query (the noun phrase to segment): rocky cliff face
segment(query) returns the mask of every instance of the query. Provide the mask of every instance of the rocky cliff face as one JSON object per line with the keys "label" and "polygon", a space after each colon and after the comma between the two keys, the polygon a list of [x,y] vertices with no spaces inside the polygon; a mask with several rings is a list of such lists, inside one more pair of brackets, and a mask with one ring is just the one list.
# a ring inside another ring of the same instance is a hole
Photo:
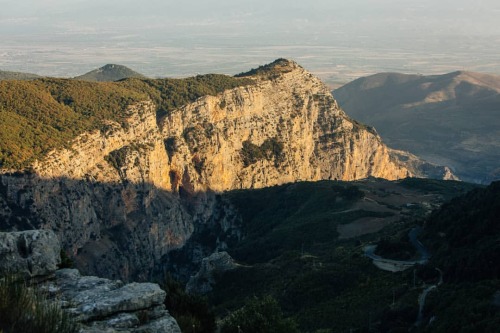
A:
{"label": "rocky cliff face", "polygon": [[[320,81],[293,62],[283,60],[273,63],[270,72],[255,75],[256,85],[232,89],[216,96],[208,96],[170,113],[162,119],[157,119],[154,105],[147,101],[131,106],[126,126],[109,122],[106,130],[80,135],[71,148],[50,152],[44,160],[35,163],[30,173],[5,173],[0,176],[0,226],[5,229],[44,228],[55,230],[65,249],[75,256],[79,268],[86,274],[99,272],[103,276],[127,279],[146,279],[168,253],[183,246],[196,229],[209,225],[227,235],[237,237],[237,219],[214,193],[225,190],[257,188],[301,180],[339,179],[352,180],[370,176],[394,179],[408,176],[410,172],[393,157],[374,130],[357,123],[346,116]],[[212,246],[224,249],[224,243],[216,236]]]}
{"label": "rocky cliff face", "polygon": [[[338,179],[351,180],[372,176],[393,179],[404,178],[410,173],[396,161],[391,159],[388,150],[374,131],[350,119],[339,108],[327,89],[320,81],[293,62],[277,63],[279,74],[271,78],[262,76],[257,85],[229,90],[218,96],[208,96],[172,113],[159,122],[161,132],[167,143],[172,190],[177,190],[183,184],[196,190],[210,189],[218,191],[240,188],[258,188],[300,180]],[[246,156],[245,152],[254,156]]]}

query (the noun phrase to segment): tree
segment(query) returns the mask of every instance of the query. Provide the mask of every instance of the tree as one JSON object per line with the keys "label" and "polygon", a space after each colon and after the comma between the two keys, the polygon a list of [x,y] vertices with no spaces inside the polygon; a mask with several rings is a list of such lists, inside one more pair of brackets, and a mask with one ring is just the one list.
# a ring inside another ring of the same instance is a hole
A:
{"label": "tree", "polygon": [[221,333],[248,333],[252,332],[267,333],[294,333],[299,331],[294,320],[289,318],[284,318],[282,311],[277,301],[272,296],[266,296],[262,298],[255,297],[248,300],[246,304],[240,309],[234,312],[224,319],[221,326]]}

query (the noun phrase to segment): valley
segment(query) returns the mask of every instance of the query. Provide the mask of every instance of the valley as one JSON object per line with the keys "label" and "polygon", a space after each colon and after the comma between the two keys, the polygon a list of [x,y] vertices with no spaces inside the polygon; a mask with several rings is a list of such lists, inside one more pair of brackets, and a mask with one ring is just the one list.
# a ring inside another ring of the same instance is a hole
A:
{"label": "valley", "polygon": [[[158,315],[163,325],[187,332],[214,332],[215,319],[221,332],[267,332],[249,314],[262,307],[268,325],[286,332],[445,331],[453,317],[476,308],[477,317],[463,316],[465,323],[486,331],[498,324],[498,309],[493,299],[500,289],[497,267],[491,264],[498,261],[498,181],[486,186],[453,180],[456,176],[444,165],[429,163],[409,153],[388,148],[375,129],[351,118],[340,108],[324,83],[293,61],[282,59],[234,76],[209,74],[183,79],[155,79],[115,76],[138,74],[118,65],[108,65],[90,73],[86,80],[46,78],[0,81],[0,229],[4,235],[17,231],[40,229],[50,231],[62,247],[61,257],[80,271],[55,271],[49,281],[68,275],[93,282],[92,274],[115,287],[125,282],[159,282],[168,293],[159,292],[146,308],[134,304],[132,317],[113,311],[113,316],[132,318],[127,324],[137,333],[156,319],[143,316]],[[90,332],[124,332],[111,316],[109,312],[91,317],[99,323]],[[16,248],[21,258],[32,251],[20,243]],[[8,258],[13,250],[0,250],[0,258]],[[418,297],[425,298],[425,306],[419,306]],[[164,311],[165,304],[178,323]],[[430,251],[421,257],[424,247]]]}

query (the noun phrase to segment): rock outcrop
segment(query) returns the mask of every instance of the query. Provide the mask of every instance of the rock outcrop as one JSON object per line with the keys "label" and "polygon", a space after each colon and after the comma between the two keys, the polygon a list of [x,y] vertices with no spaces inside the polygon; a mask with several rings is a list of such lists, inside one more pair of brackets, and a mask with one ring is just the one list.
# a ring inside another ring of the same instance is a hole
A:
{"label": "rock outcrop", "polygon": [[202,260],[199,271],[195,275],[191,277],[186,286],[186,292],[191,293],[206,294],[212,290],[215,283],[215,274],[219,273],[219,274],[229,270],[235,269],[237,266],[232,257],[227,252],[223,251],[221,252],[216,252],[207,257]]}
{"label": "rock outcrop", "polygon": [[[125,125],[109,122],[104,130],[81,134],[74,142],[72,148],[52,151],[43,160],[35,162],[30,173],[5,173],[0,175],[0,228],[13,230],[32,229],[50,229],[56,232],[64,248],[76,261],[77,267],[85,274],[97,274],[110,278],[146,280],[172,250],[183,247],[195,230],[210,224],[220,233],[234,233],[235,216],[214,214],[215,210],[223,211],[215,193],[226,190],[258,188],[302,180],[314,181],[324,179],[353,180],[370,176],[394,179],[406,177],[411,174],[390,152],[373,129],[362,125],[351,119],[339,108],[325,85],[293,61],[279,60],[269,66],[268,70],[254,75],[255,84],[228,90],[216,96],[207,96],[174,111],[157,120],[155,105],[148,100],[130,107]],[[200,253],[200,260],[211,253]],[[219,245],[213,243],[212,250]]]}
{"label": "rock outcrop", "polygon": [[82,323],[82,333],[117,332],[144,333],[181,333],[175,319],[170,316],[164,305],[166,293],[157,284],[149,283],[135,283],[125,284],[120,281],[116,281],[90,276],[83,276],[75,269],[62,269],[55,272],[55,280],[42,286],[52,295],[56,296],[65,310],[71,313],[78,322]]}
{"label": "rock outcrop", "polygon": [[0,277],[9,274],[18,274],[26,278],[33,278],[50,275],[55,271],[60,263],[60,245],[56,235],[51,230],[33,230],[35,231],[14,232],[8,233],[4,232],[0,232]]}
{"label": "rock outcrop", "polygon": [[177,323],[169,314],[164,305],[166,294],[157,284],[149,283],[135,283],[125,284],[121,281],[104,279],[93,276],[81,276],[77,269],[57,269],[60,262],[60,245],[55,234],[49,230],[31,230],[22,232],[0,233],[0,278],[8,274],[19,275],[29,279],[36,278],[44,282],[33,285],[43,290],[48,297],[49,302],[55,302],[60,303],[63,309],[71,314],[74,320],[80,323],[82,328],[79,332],[86,333],[117,332],[140,333],[181,333]]}

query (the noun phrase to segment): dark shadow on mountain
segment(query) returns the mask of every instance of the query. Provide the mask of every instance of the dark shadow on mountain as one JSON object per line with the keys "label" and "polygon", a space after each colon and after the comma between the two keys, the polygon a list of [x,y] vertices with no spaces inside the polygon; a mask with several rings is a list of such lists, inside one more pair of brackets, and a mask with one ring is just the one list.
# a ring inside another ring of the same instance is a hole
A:
{"label": "dark shadow on mountain", "polygon": [[[189,184],[182,184],[176,192],[160,189],[149,183],[134,184],[126,181],[115,183],[100,183],[91,179],[77,180],[64,178],[42,179],[34,174],[18,172],[0,175],[0,230],[21,230],[45,228],[54,230],[58,235],[65,250],[83,273],[124,280],[149,280],[165,271],[174,271],[176,276],[185,281],[195,272],[202,259],[215,251],[229,249],[249,235],[257,236],[252,230],[258,233],[274,226],[256,224],[244,233],[241,225],[242,215],[255,211],[263,214],[261,221],[272,219],[277,214],[273,224],[291,214],[299,216],[317,211],[318,216],[336,209],[351,200],[345,198],[354,195],[352,203],[358,201],[363,194],[347,183],[339,182],[300,183],[278,186],[261,190],[242,190],[223,193],[205,192],[194,192]],[[327,233],[321,232],[323,218],[318,217],[318,225],[308,224],[306,218],[292,228],[303,228],[305,237],[314,242],[326,237]],[[386,213],[367,210],[358,209],[346,218],[383,217]],[[442,182],[453,189],[450,193],[458,193],[472,185],[456,182]],[[260,208],[256,202],[261,197],[277,204],[271,211]],[[383,188],[393,186],[394,182],[376,180],[372,182]],[[249,242],[245,251],[253,251],[260,244]],[[305,240],[295,240],[291,237],[287,241],[293,247]],[[337,237],[336,225],[330,237]],[[370,187],[371,182],[367,181],[365,187]],[[235,208],[241,202],[247,203]],[[238,258],[244,260],[244,254]],[[284,217],[278,214],[285,212]]]}

